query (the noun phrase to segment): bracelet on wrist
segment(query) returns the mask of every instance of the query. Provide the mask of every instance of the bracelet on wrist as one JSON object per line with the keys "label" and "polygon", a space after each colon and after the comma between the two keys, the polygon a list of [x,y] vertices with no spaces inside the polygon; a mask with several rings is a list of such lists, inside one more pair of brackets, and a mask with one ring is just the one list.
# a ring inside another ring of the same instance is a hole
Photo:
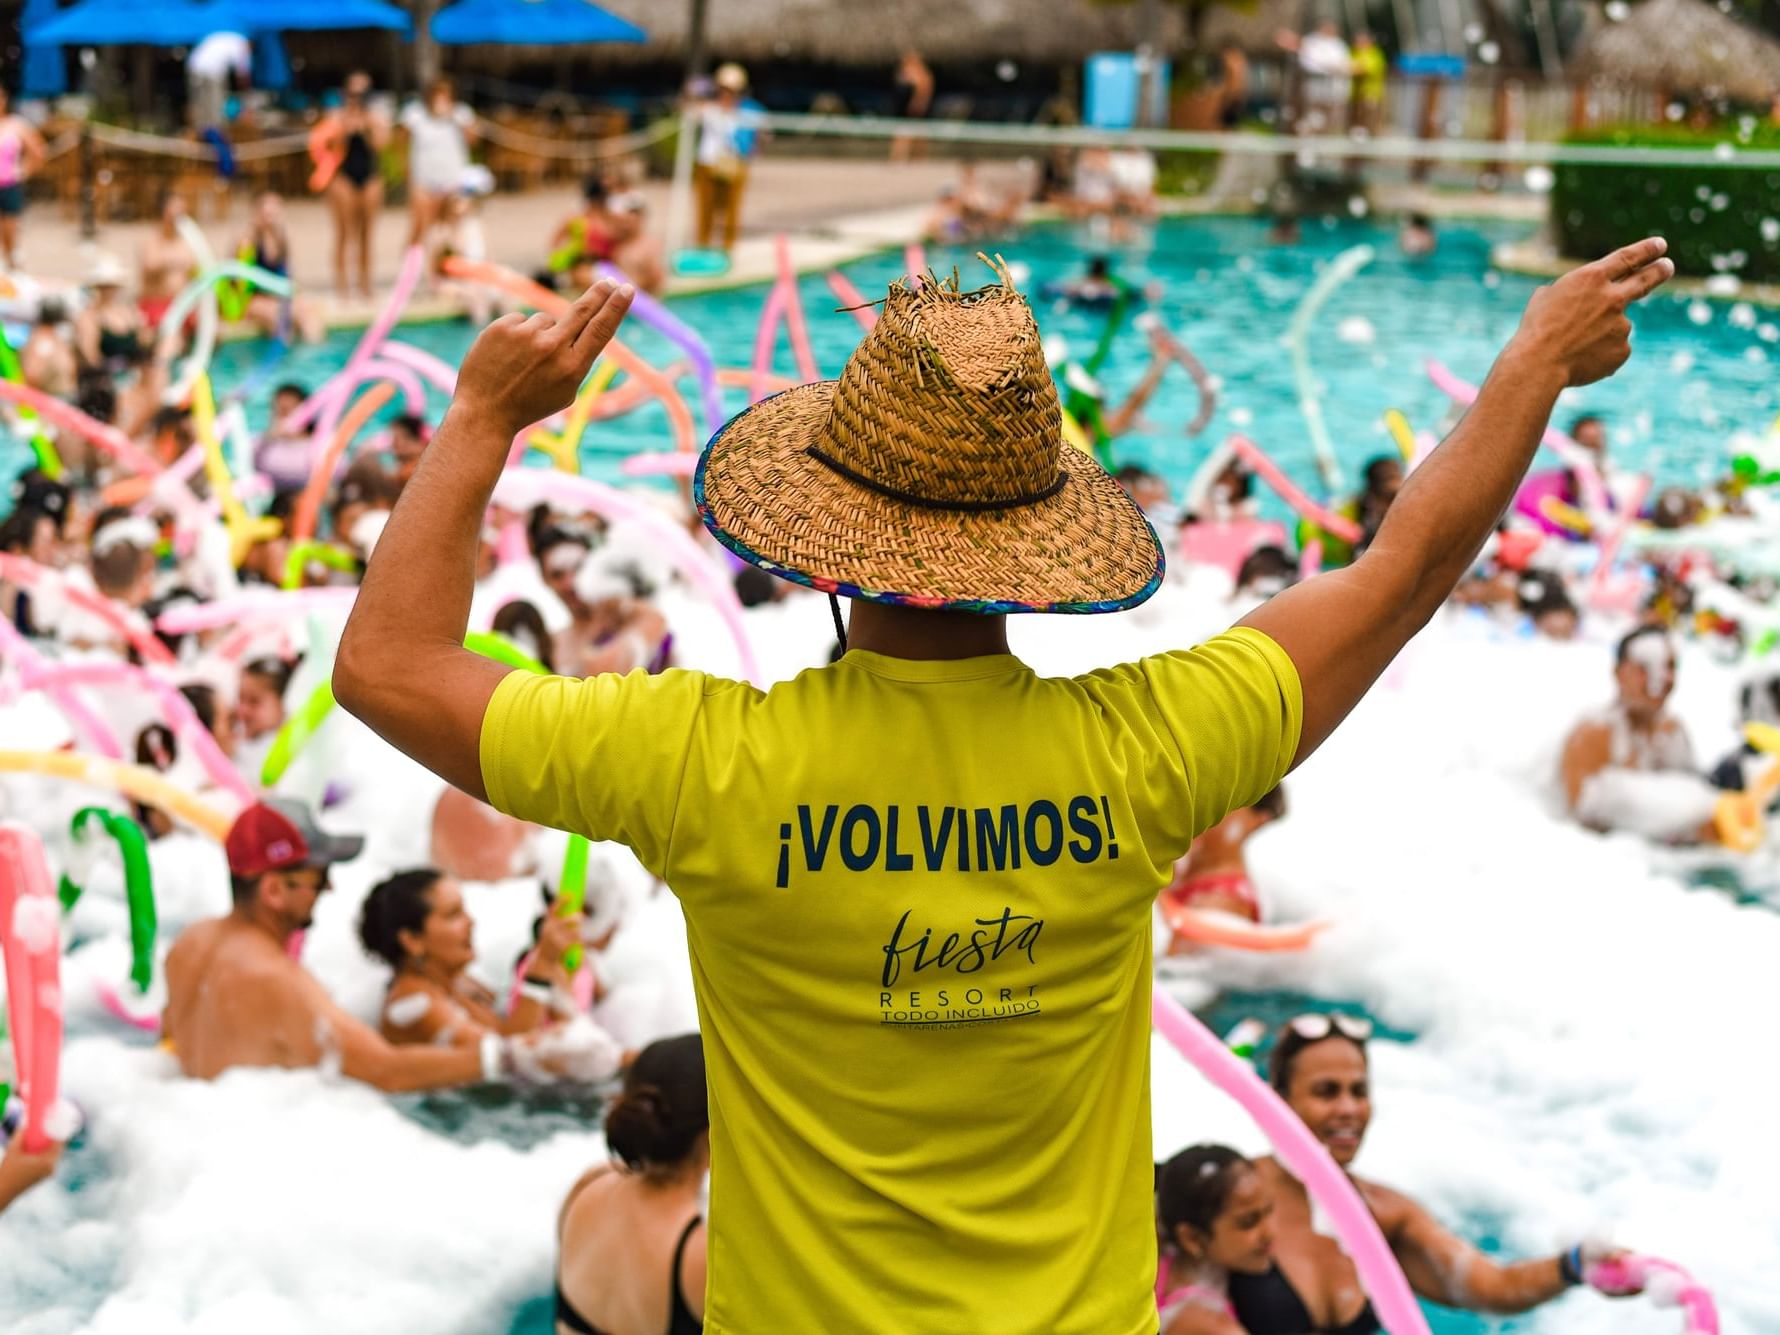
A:
{"label": "bracelet on wrist", "polygon": [[1584,1282],[1582,1259],[1582,1248],[1579,1244],[1560,1254],[1558,1261],[1559,1276],[1568,1287],[1576,1287]]}
{"label": "bracelet on wrist", "polygon": [[481,1068],[484,1082],[493,1083],[500,1081],[506,1073],[507,1059],[507,1047],[501,1036],[492,1033],[483,1035],[480,1044]]}

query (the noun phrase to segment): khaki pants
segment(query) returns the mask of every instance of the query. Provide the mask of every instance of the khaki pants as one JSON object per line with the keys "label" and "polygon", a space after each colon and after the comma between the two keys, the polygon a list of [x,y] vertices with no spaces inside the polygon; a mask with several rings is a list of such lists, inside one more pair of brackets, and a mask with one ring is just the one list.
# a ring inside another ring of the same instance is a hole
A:
{"label": "khaki pants", "polygon": [[720,173],[705,165],[695,165],[693,178],[697,212],[697,244],[703,250],[711,247],[713,229],[721,219],[722,237],[721,249],[726,253],[732,250],[736,241],[742,197],[746,181],[746,168],[732,174]]}

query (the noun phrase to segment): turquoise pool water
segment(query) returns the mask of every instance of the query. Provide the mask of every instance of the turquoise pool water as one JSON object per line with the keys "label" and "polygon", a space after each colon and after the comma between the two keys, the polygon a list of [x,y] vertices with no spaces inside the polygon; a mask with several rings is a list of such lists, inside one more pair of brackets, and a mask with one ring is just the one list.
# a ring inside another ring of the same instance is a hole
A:
{"label": "turquoise pool water", "polygon": [[[1313,329],[1310,351],[1331,435],[1350,478],[1368,456],[1392,448],[1380,424],[1383,412],[1397,406],[1418,429],[1439,427],[1450,407],[1421,371],[1423,358],[1437,356],[1463,378],[1478,381],[1513,328],[1535,281],[1491,270],[1491,246],[1526,233],[1524,225],[1448,224],[1436,255],[1411,261],[1397,253],[1390,229],[1366,221],[1311,228],[1297,247],[1271,248],[1262,222],[1242,217],[1165,221],[1146,241],[1116,253],[1116,266],[1125,277],[1162,286],[1155,310],[1223,383],[1217,414],[1201,436],[1186,439],[1181,428],[1197,411],[1197,392],[1184,375],[1171,371],[1140,429],[1117,443],[1120,459],[1148,464],[1181,486],[1210,447],[1232,430],[1245,430],[1306,483],[1313,480],[1312,458],[1281,334],[1319,269],[1344,249],[1366,242],[1377,248],[1377,259],[1333,294]],[[1769,361],[1780,349],[1780,314],[1736,303],[1663,297],[1636,312],[1637,359],[1615,380],[1566,395],[1557,415],[1561,425],[1583,410],[1608,416],[1615,457],[1626,466],[1651,470],[1664,482],[1690,483],[1714,476],[1727,465],[1730,432],[1762,429],[1780,409],[1780,387]],[[673,309],[705,336],[721,366],[747,367],[765,289],[758,286],[675,299]],[[615,422],[593,424],[582,443],[588,472],[612,479],[624,454],[673,446],[665,413],[653,405]],[[1037,227],[1001,245],[1003,254],[1030,269],[1029,292],[1079,269],[1092,249],[1075,228]],[[818,365],[836,374],[860,333],[818,274],[799,282]],[[342,363],[357,335],[341,332],[317,347],[294,349],[274,378],[314,385]],[[1103,327],[1104,315],[1034,299],[1042,328],[1066,336],[1078,356],[1086,356]],[[1144,335],[1126,327],[1101,378],[1116,400],[1140,377],[1148,355]],[[409,326],[401,336],[456,363],[474,334],[465,322]],[[249,377],[264,357],[265,345],[245,342],[221,349],[214,368],[223,390]],[[882,254],[845,266],[848,276],[869,295],[903,271],[901,254]],[[956,264],[971,283],[991,275],[966,251],[937,249],[928,258],[942,272]],[[634,321],[626,337],[658,364],[673,359],[670,346]],[[265,422],[271,381],[246,404],[256,429]],[[775,367],[792,374],[790,349],[781,345]],[[726,394],[726,412],[744,406],[740,391]],[[23,461],[22,443],[8,452]]]}

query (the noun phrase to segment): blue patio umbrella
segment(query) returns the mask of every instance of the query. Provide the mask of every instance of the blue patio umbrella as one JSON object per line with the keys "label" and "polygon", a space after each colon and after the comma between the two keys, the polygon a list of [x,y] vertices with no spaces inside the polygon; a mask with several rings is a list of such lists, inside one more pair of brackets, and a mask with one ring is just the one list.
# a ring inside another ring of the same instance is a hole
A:
{"label": "blue patio umbrella", "polygon": [[252,0],[153,0],[89,0],[25,31],[26,40],[34,44],[61,45],[114,45],[189,46],[218,31],[250,32],[256,28]]}
{"label": "blue patio umbrella", "polygon": [[252,81],[255,88],[278,91],[290,88],[292,81],[292,71],[280,36],[274,31],[259,31],[251,34],[252,52]]}
{"label": "blue patio umbrella", "polygon": [[354,29],[376,29],[409,33],[413,23],[407,12],[383,0],[267,0],[262,6],[255,6],[254,31],[324,31]]}
{"label": "blue patio umbrella", "polygon": [[[25,41],[21,92],[28,97],[54,97],[67,91],[65,55],[59,46],[32,41],[27,37]],[[36,26],[54,17],[59,10],[55,0],[27,0],[20,15],[20,31],[27,33]]]}
{"label": "blue patio umbrella", "polygon": [[435,14],[430,27],[433,38],[441,44],[568,44],[613,42],[641,43],[648,37],[644,30],[586,0],[461,0]]}

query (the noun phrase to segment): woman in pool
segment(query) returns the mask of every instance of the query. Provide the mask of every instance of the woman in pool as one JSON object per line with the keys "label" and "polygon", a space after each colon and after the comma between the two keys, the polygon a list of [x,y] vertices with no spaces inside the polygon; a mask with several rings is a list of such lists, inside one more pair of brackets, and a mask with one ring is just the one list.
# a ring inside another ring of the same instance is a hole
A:
{"label": "woman in pool", "polygon": [[364,948],[394,969],[379,1027],[391,1043],[476,1047],[487,1034],[526,1034],[573,1014],[569,974],[563,962],[564,952],[580,938],[580,921],[551,916],[542,927],[539,944],[510,1014],[498,1014],[495,994],[468,974],[475,957],[472,924],[458,883],[434,868],[401,872],[375,885],[362,906],[358,933]]}
{"label": "woman in pool", "polygon": [[1156,1287],[1162,1335],[1245,1335],[1229,1303],[1229,1283],[1232,1275],[1261,1276],[1272,1271],[1273,1205],[1252,1163],[1234,1150],[1214,1145],[1198,1145],[1181,1152],[1160,1168],[1157,1184],[1157,1210],[1161,1233],[1161,1259]]}
{"label": "woman in pool", "polygon": [[[1263,920],[1260,905],[1246,867],[1244,847],[1254,832],[1286,815],[1283,786],[1276,786],[1249,806],[1232,811],[1194,841],[1185,857],[1176,864],[1174,881],[1162,892],[1159,903],[1165,920],[1173,926],[1173,916],[1184,910],[1219,910],[1258,924]],[[1178,936],[1168,946],[1171,955],[1191,948],[1190,942]]]}
{"label": "woman in pool", "polygon": [[257,752],[248,758],[256,766],[286,720],[286,694],[301,657],[290,659],[269,656],[252,660],[242,670],[237,690],[236,719],[241,740],[237,750]]}
{"label": "woman in pool", "polygon": [[709,1122],[702,1041],[696,1033],[658,1041],[645,1047],[627,1073],[622,1091],[606,1112],[605,1137],[615,1164],[596,1167],[572,1187],[558,1220],[559,1254],[555,1298],[557,1335],[694,1335],[702,1329],[706,1280],[705,1179],[709,1164]]}
{"label": "woman in pool", "polygon": [[[1275,1204],[1276,1269],[1260,1280],[1232,1273],[1230,1287],[1232,1306],[1247,1335],[1299,1335],[1308,1330],[1364,1335],[1381,1329],[1360,1287],[1355,1266],[1335,1240],[1317,1231],[1307,1190],[1272,1157],[1256,1160],[1255,1169]],[[1354,1182],[1373,1213],[1415,1293],[1432,1302],[1457,1309],[1503,1315],[1525,1312],[1556,1298],[1582,1282],[1583,1256],[1580,1245],[1549,1259],[1498,1264],[1438,1223],[1423,1206],[1402,1193],[1355,1177]],[[1367,1049],[1371,1023],[1360,1017],[1320,1013],[1297,1016],[1280,1029],[1270,1059],[1270,1082],[1344,1171],[1359,1152],[1371,1115]]]}

